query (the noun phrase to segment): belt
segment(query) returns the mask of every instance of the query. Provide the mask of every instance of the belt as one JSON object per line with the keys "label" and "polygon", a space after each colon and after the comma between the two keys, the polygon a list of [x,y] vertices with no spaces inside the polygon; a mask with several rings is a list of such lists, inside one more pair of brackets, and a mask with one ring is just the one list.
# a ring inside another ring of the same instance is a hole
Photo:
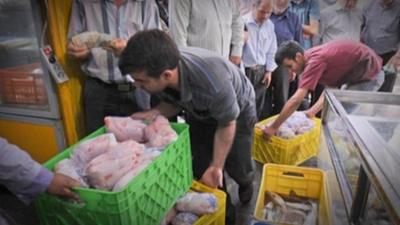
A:
{"label": "belt", "polygon": [[260,65],[258,64],[253,66],[247,67],[244,68],[246,69],[256,71],[262,70],[265,69],[265,65]]}
{"label": "belt", "polygon": [[119,83],[121,84],[115,83],[107,83],[97,78],[87,76],[87,79],[93,81],[102,86],[109,89],[113,89],[122,92],[129,92],[134,90],[137,88],[132,84],[134,83]]}

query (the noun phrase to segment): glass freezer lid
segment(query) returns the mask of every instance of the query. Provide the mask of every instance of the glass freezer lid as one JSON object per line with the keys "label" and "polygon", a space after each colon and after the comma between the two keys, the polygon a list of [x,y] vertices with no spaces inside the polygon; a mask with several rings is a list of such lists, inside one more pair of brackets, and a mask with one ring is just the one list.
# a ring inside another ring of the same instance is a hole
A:
{"label": "glass freezer lid", "polygon": [[395,221],[400,221],[400,177],[398,174],[400,169],[400,95],[388,93],[379,93],[352,91],[347,91],[329,90],[327,93],[328,97],[333,103],[346,124],[348,125],[350,133],[355,139],[360,148],[360,153],[363,167],[382,198],[393,216]]}

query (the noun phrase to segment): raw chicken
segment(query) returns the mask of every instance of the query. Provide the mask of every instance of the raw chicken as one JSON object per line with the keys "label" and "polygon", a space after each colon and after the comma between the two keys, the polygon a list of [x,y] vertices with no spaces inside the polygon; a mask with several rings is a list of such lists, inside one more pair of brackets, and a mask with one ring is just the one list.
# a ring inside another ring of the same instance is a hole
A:
{"label": "raw chicken", "polygon": [[90,31],[86,32],[84,32],[76,35],[72,37],[71,42],[75,45],[80,46],[84,46],[88,48],[103,47],[110,47],[111,43],[114,38],[110,35],[103,33],[101,33]]}
{"label": "raw chicken", "polygon": [[158,157],[161,153],[161,151],[157,149],[154,149],[148,148],[144,150],[144,154],[140,157],[143,161],[152,160],[153,160]]}
{"label": "raw chicken", "polygon": [[[86,163],[87,163],[94,158],[103,153],[104,153],[117,144],[116,138],[115,138],[114,134],[108,133],[110,134],[104,134],[92,139],[83,142],[77,145],[74,149],[70,158],[75,164],[78,168],[82,169]],[[77,171],[80,172],[82,171]]]}
{"label": "raw chicken", "polygon": [[144,149],[144,146],[132,140],[120,143],[112,148],[108,151],[90,161],[86,168],[85,173],[87,175],[90,185],[98,189],[107,190],[111,190],[119,179],[131,170],[141,163],[140,157],[143,153]]}
{"label": "raw chicken", "polygon": [[159,114],[145,129],[145,136],[148,141],[147,146],[150,147],[154,147],[163,148],[177,139],[178,137],[177,133],[172,129],[170,125],[168,120],[164,117],[160,115]]}
{"label": "raw chicken", "polygon": [[197,215],[191,213],[185,212],[180,212],[182,213],[178,213],[172,221],[172,225],[191,225],[195,223],[199,218]]}
{"label": "raw chicken", "polygon": [[163,219],[160,224],[161,225],[169,225],[176,216],[178,212],[177,211],[175,208],[176,207],[172,207]]}
{"label": "raw chicken", "polygon": [[[291,139],[297,136],[312,130],[315,125],[314,121],[308,118],[304,113],[300,112],[295,112],[281,125],[276,134],[276,136],[286,139]],[[270,122],[270,123],[262,125],[255,125],[262,130],[264,130],[267,125],[271,125],[273,121]]]}
{"label": "raw chicken", "polygon": [[112,191],[117,192],[117,191],[121,191],[131,180],[135,177],[153,161],[150,160],[149,160],[141,162],[139,165],[137,165],[132,169],[126,173],[115,183],[113,188]]}
{"label": "raw chicken", "polygon": [[105,125],[107,132],[113,133],[116,137],[117,140],[122,142],[127,140],[130,139],[137,141],[141,143],[145,141],[144,132],[144,128],[147,126],[143,122],[139,120],[135,120],[129,117],[113,117],[109,116],[104,118]]}
{"label": "raw chicken", "polygon": [[88,167],[92,165],[101,164],[105,161],[108,160],[115,160],[127,157],[133,157],[137,159],[143,154],[145,149],[144,145],[140,144],[135,141],[131,140],[129,140],[124,142],[118,143],[110,148],[109,151],[106,152],[96,157],[89,162],[87,166]]}
{"label": "raw chicken", "polygon": [[120,159],[104,161],[102,164],[98,164],[88,167],[86,171],[87,175],[90,185],[98,189],[105,190],[111,190],[115,184],[123,175],[134,167],[134,162],[135,158],[131,157],[126,157]]}
{"label": "raw chicken", "polygon": [[58,173],[63,174],[72,178],[80,182],[81,186],[84,187],[88,187],[88,185],[84,179],[83,176],[79,175],[77,171],[77,167],[75,166],[73,161],[69,159],[63,159],[56,164],[54,169],[55,173]]}
{"label": "raw chicken", "polygon": [[149,151],[151,152],[146,152],[142,155],[140,157],[137,164],[135,165],[133,169],[129,171],[118,180],[115,184],[112,191],[119,191],[121,190],[135,177],[151,163],[154,159],[160,155],[160,151]]}
{"label": "raw chicken", "polygon": [[214,194],[210,193],[208,193],[188,192],[181,198],[176,202],[176,210],[181,211],[193,213],[200,216],[206,214],[214,213],[216,211],[217,207],[217,200]]}

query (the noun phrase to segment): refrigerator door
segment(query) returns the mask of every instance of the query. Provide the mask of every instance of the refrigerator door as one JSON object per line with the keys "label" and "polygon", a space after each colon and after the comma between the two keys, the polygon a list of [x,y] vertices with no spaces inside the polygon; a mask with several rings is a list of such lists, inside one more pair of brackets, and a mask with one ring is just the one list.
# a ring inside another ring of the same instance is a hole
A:
{"label": "refrigerator door", "polygon": [[42,30],[43,24],[40,13],[41,11],[39,2],[32,0],[21,0],[17,1],[11,0],[4,0],[0,2],[0,112],[19,115],[45,118],[58,119],[59,115],[56,95],[52,80],[50,78],[48,71],[44,66],[40,53],[41,40],[43,35]]}

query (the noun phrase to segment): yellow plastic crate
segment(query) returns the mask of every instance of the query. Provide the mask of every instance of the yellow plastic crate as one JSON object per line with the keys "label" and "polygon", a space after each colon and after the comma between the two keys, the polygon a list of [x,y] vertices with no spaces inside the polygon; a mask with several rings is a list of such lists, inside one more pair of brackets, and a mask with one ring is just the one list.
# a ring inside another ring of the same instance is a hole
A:
{"label": "yellow plastic crate", "polygon": [[225,225],[226,201],[226,193],[218,189],[213,189],[207,186],[196,181],[193,181],[191,188],[191,190],[199,192],[210,192],[214,194],[216,196],[217,200],[217,210],[214,214],[205,215],[199,218],[194,224],[195,225]]}
{"label": "yellow plastic crate", "polygon": [[264,125],[276,119],[277,115],[257,123],[254,129],[254,134],[252,150],[252,155],[255,160],[261,163],[271,163],[293,165],[298,165],[310,158],[317,155],[319,147],[321,124],[321,120],[317,118],[314,118],[315,125],[313,129],[303,134],[297,136],[291,139],[285,139],[275,136],[271,137],[271,139],[267,142],[263,136],[263,131],[256,126],[259,125]]}
{"label": "yellow plastic crate", "polygon": [[269,164],[265,164],[263,170],[263,174],[258,195],[254,214],[254,218],[260,221],[271,222],[274,224],[278,224],[282,225],[284,223],[275,223],[272,221],[265,221],[262,217],[262,211],[265,204],[265,192],[270,191],[284,195],[289,195],[291,191],[294,191],[298,196],[318,200],[318,225],[330,225],[331,224],[330,202],[328,196],[327,188],[325,180],[325,172],[319,169],[313,168],[298,167],[285,165]]}

